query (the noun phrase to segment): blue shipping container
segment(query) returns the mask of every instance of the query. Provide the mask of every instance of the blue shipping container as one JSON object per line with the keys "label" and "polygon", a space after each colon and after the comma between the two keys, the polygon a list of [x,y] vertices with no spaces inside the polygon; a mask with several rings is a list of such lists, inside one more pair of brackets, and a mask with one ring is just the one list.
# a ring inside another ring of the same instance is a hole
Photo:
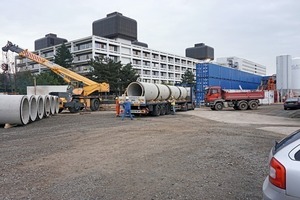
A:
{"label": "blue shipping container", "polygon": [[222,66],[210,63],[200,63],[196,65],[196,78],[200,78],[207,77],[222,79],[240,81],[254,83],[259,83],[261,82],[262,76],[242,71],[235,69]]}

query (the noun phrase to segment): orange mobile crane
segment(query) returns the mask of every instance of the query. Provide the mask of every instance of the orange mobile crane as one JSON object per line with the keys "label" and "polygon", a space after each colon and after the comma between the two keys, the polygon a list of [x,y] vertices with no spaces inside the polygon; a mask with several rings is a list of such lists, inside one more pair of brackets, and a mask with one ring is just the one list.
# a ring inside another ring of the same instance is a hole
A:
{"label": "orange mobile crane", "polygon": [[2,47],[2,51],[6,52],[11,51],[19,54],[19,56],[27,58],[40,64],[45,66],[64,79],[70,86],[68,89],[68,91],[72,97],[68,101],[63,104],[63,107],[73,113],[78,112],[83,108],[87,108],[93,111],[99,110],[100,103],[101,97],[100,99],[100,94],[104,92],[109,92],[109,83],[98,83],[89,79],[70,70],[56,64],[40,56],[30,52],[26,48],[25,50],[12,43],[8,41],[7,46]]}

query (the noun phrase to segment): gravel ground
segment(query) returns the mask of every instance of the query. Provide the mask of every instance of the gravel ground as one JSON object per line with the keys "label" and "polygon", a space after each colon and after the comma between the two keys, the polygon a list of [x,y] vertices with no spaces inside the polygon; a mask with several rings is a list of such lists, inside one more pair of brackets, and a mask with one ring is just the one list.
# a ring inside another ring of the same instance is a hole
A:
{"label": "gravel ground", "polygon": [[[179,112],[175,115],[155,117],[139,117],[132,120],[127,119],[123,121],[115,117],[113,112],[103,111],[93,113],[77,114],[61,114],[23,126],[8,129],[0,128],[0,199],[109,199],[113,200],[124,199],[222,199],[262,199],[262,193],[261,189],[263,181],[268,172],[267,160],[269,152],[275,140],[281,139],[284,135],[266,127],[296,128],[300,119],[293,119],[294,124],[285,124],[290,121],[281,116],[276,118],[280,123],[271,123],[274,116],[266,115],[275,108],[265,107],[254,113],[247,111],[243,114],[246,121],[259,116],[264,116],[259,123],[237,123],[241,111],[219,111],[221,112],[210,111],[204,108],[186,112]],[[221,115],[223,119],[232,119],[230,122],[219,120]]]}

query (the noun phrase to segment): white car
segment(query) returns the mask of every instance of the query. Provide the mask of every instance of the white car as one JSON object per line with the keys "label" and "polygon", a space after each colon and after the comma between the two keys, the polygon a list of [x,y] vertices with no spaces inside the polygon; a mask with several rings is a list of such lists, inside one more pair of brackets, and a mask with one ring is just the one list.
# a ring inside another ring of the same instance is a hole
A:
{"label": "white car", "polygon": [[280,142],[276,142],[275,146],[271,150],[269,157],[269,165],[270,169],[269,172],[269,176],[265,180],[263,184],[263,200],[300,200],[300,129],[286,137],[282,140]]}

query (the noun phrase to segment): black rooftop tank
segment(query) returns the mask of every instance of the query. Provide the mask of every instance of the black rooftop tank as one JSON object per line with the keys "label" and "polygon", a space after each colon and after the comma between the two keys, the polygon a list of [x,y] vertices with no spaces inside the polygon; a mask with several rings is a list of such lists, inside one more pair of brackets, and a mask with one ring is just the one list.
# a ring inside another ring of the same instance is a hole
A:
{"label": "black rooftop tank", "polygon": [[94,21],[92,25],[92,29],[93,35],[94,35],[111,39],[120,38],[132,41],[136,41],[137,39],[137,24],[136,20],[123,16],[121,13],[117,12],[112,12],[114,13],[107,14],[107,17],[99,20]]}
{"label": "black rooftop tank", "polygon": [[208,46],[203,43],[197,43],[199,44],[195,44],[194,47],[188,48],[186,50],[186,57],[194,58],[195,59],[204,60],[208,59],[213,60],[214,58],[214,50],[213,48]]}

